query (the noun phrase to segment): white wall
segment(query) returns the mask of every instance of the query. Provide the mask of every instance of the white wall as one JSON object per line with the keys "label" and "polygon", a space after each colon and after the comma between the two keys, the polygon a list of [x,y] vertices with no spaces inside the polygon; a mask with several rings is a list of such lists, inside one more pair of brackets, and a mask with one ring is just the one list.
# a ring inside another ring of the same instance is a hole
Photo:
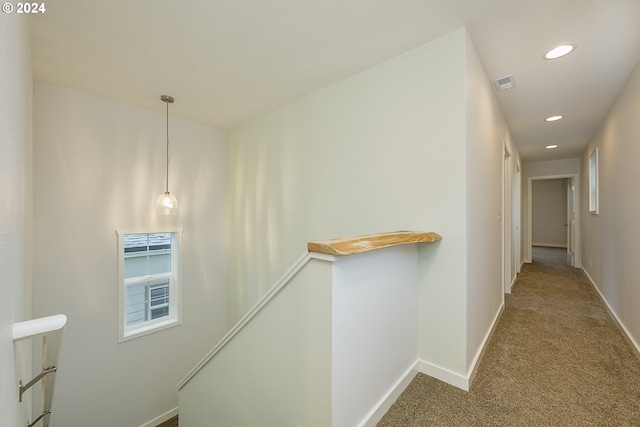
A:
{"label": "white wall", "polygon": [[333,265],[332,326],[332,427],[350,427],[362,424],[365,419],[370,424],[380,420],[376,417],[369,419],[369,414],[376,403],[380,402],[399,380],[414,366],[417,357],[418,317],[418,245],[413,244],[391,247],[347,257],[338,257]]}
{"label": "white wall", "polygon": [[27,18],[19,15],[3,13],[0,18],[0,121],[2,129],[0,133],[0,274],[2,278],[0,282],[0,426],[25,426],[29,417],[28,403],[18,404],[18,380],[30,380],[30,351],[22,345],[15,356],[12,334],[12,323],[30,319],[30,268],[31,162],[32,78],[31,69],[29,29]]}
{"label": "white wall", "polygon": [[170,117],[170,190],[180,201],[180,223],[184,227],[182,269],[183,325],[118,344],[118,262],[116,229],[138,229],[156,226],[155,199],[164,190],[166,127],[165,106],[158,97],[158,112],[150,112],[106,99],[36,82],[34,120],[34,314],[38,317],[62,312],[68,316],[56,386],[52,424],[72,426],[84,420],[94,426],[136,426],[141,425],[177,407],[177,384],[226,331],[226,233],[225,226],[226,156],[225,133],[214,128]]}
{"label": "white wall", "polygon": [[532,192],[531,196],[532,204],[532,244],[536,246],[567,247],[567,228],[563,225],[567,223],[567,191],[568,179],[558,179],[538,180],[532,181]]}
{"label": "white wall", "polygon": [[503,220],[506,221],[506,254],[511,256],[511,178],[506,188],[505,212],[502,212],[502,192],[503,142],[511,154],[506,167],[512,170],[519,159],[519,154],[513,142],[504,117],[497,102],[495,92],[471,41],[467,34],[466,43],[466,74],[465,78],[466,98],[466,206],[467,269],[466,318],[467,338],[466,367],[471,368],[481,349],[486,336],[503,304],[502,271],[502,244]]}
{"label": "white wall", "polygon": [[229,151],[229,230],[237,238],[229,243],[229,323],[234,323],[293,261],[308,240],[408,229],[434,231],[444,236],[443,242],[420,250],[420,269],[419,357],[436,366],[465,375],[502,302],[501,274],[501,224],[496,220],[501,207],[502,143],[506,141],[517,163],[518,156],[487,77],[465,29],[460,29],[318,92],[231,131]]}
{"label": "white wall", "polygon": [[465,342],[466,275],[464,267],[466,250],[465,95],[464,81],[465,31],[461,29],[338,83],[230,131],[229,146],[229,234],[235,237],[229,242],[229,324],[235,322],[273,283],[297,257],[308,241],[397,230],[417,230],[436,231],[444,237],[442,241],[421,252],[421,260],[429,266],[422,273],[424,291],[420,297],[421,305],[420,330],[424,357],[458,372],[466,371]]}
{"label": "white wall", "polygon": [[311,259],[291,279],[210,361],[180,389],[180,427],[230,426],[297,426],[322,427],[331,425],[331,412],[332,292],[332,263],[324,260]]}
{"label": "white wall", "polygon": [[531,162],[523,164],[523,174],[525,178],[544,177],[572,174],[576,174],[580,173],[580,158],[572,158],[568,159],[564,159],[538,162]]}
{"label": "white wall", "polygon": [[189,375],[180,388],[180,424],[187,426],[223,425],[227,426],[282,425],[351,427],[357,425],[372,425],[379,420],[415,374],[417,352],[418,272],[418,247],[425,244],[406,244],[349,256],[305,255],[277,286],[278,291],[270,290],[259,311],[252,309],[249,319],[243,318],[242,329],[234,328],[221,347],[215,349],[193,376]]}
{"label": "white wall", "polygon": [[[640,228],[637,223],[640,216],[640,199],[638,195],[640,148],[638,141],[640,126],[638,115],[640,111],[640,65],[636,67],[619,95],[603,125],[589,146],[582,159],[584,173],[581,178],[582,190],[582,264],[611,309],[639,349],[640,337],[640,288],[637,281],[640,276]],[[588,156],[597,146],[599,150],[599,179],[600,191],[599,216],[588,213]]]}

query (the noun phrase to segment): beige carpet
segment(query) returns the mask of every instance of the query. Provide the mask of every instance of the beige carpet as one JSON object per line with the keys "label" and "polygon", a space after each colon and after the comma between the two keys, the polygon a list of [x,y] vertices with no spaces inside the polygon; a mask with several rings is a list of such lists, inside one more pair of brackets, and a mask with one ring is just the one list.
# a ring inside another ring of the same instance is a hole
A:
{"label": "beige carpet", "polygon": [[178,427],[178,416],[176,416],[158,425],[157,427]]}
{"label": "beige carpet", "polygon": [[377,427],[442,426],[640,426],[640,360],[611,320],[599,298],[581,271],[567,266],[565,249],[534,248],[533,264],[525,264],[511,295],[507,295],[505,308],[479,367],[470,391],[466,392],[422,374],[416,377],[379,423]]}

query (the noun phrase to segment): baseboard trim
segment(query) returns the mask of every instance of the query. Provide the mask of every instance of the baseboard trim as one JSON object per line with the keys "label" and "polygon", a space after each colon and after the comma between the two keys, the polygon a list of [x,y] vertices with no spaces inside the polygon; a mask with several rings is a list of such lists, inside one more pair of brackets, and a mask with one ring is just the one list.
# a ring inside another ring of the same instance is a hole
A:
{"label": "baseboard trim", "polygon": [[359,425],[359,427],[374,427],[382,418],[385,415],[392,405],[407,387],[418,373],[416,366],[418,362],[416,361],[396,382],[386,394],[374,407]]}
{"label": "baseboard trim", "polygon": [[463,375],[424,360],[419,359],[403,373],[397,381],[393,384],[389,390],[377,403],[358,425],[360,427],[374,427],[382,418],[419,372],[437,379],[468,392],[475,375],[477,366],[482,358],[494,332],[497,324],[504,310],[504,304],[502,304],[495,315],[491,325],[484,338],[481,345],[478,350],[466,375]]}
{"label": "baseboard trim", "polygon": [[372,409],[358,426],[361,427],[374,427],[382,418],[401,394],[407,387],[419,372],[437,379],[464,390],[468,392],[470,383],[467,377],[426,361],[418,359],[398,380],[378,403]]}
{"label": "baseboard trim", "polygon": [[504,311],[504,302],[499,308],[492,322],[491,326],[487,332],[471,364],[467,373],[468,382],[470,387],[476,374],[477,368],[483,356],[494,333],[497,324],[501,316]]}
{"label": "baseboard trim", "polygon": [[466,391],[469,391],[472,382],[475,376],[477,368],[495,330],[495,328],[504,310],[504,305],[501,305],[493,319],[491,326],[487,332],[468,370],[466,375],[459,374],[448,369],[423,360],[418,360],[417,365],[418,371]]}
{"label": "baseboard trim", "polygon": [[359,427],[373,427],[379,422],[393,404],[414,378],[418,372],[425,374],[466,391],[468,391],[470,382],[468,377],[467,377],[426,361],[418,359],[413,366],[408,369],[401,377],[390,389],[384,397],[376,404],[359,425]]}
{"label": "baseboard trim", "polygon": [[628,330],[623,323],[618,317],[608,302],[584,267],[581,267],[581,271],[582,270],[601,300],[605,306],[610,317],[614,323],[622,333],[624,337],[630,345],[635,351],[636,356],[640,359],[640,346],[632,337]]}
{"label": "baseboard trim", "polygon": [[156,427],[160,424],[178,415],[179,411],[178,407],[175,408],[170,410],[156,418],[140,426],[141,427]]}
{"label": "baseboard trim", "polygon": [[542,247],[561,248],[567,248],[567,245],[565,244],[545,243],[532,243],[532,246],[538,247]]}
{"label": "baseboard trim", "polygon": [[419,372],[437,379],[466,391],[469,391],[469,378],[464,375],[457,373],[429,362],[423,360],[419,360],[417,366]]}
{"label": "baseboard trim", "polygon": [[517,280],[517,273],[516,273],[513,278],[508,288],[508,289],[505,290],[505,293],[509,294],[512,293],[513,288]]}

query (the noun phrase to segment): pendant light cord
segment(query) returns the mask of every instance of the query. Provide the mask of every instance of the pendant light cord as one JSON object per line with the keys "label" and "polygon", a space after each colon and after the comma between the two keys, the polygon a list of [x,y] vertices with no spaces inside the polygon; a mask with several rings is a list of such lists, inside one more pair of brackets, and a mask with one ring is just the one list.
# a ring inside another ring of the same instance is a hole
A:
{"label": "pendant light cord", "polygon": [[168,188],[169,178],[168,173],[169,175],[169,127],[168,110],[169,102],[166,102],[166,136],[167,140],[166,147],[166,193],[170,192],[169,191]]}
{"label": "pendant light cord", "polygon": [[168,186],[169,182],[169,118],[168,114],[169,104],[174,102],[174,98],[168,95],[162,95],[161,100],[166,103],[166,185],[165,194],[169,194]]}

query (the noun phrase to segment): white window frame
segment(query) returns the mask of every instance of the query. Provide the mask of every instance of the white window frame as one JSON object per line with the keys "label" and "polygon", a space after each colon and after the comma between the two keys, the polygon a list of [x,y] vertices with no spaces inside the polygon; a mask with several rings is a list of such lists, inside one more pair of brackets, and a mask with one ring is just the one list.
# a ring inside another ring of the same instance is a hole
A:
{"label": "white window frame", "polygon": [[[118,342],[123,342],[176,326],[181,325],[182,299],[181,265],[182,253],[182,228],[156,228],[152,229],[116,230],[118,245],[118,272],[119,306],[118,317],[119,321],[118,334]],[[171,233],[172,237],[171,244],[171,273],[156,274],[125,280],[124,263],[125,256],[124,247],[124,236],[130,234],[153,234],[156,233]],[[126,322],[127,311],[126,306],[127,288],[132,285],[163,279],[169,279],[169,315],[128,326]]]}

